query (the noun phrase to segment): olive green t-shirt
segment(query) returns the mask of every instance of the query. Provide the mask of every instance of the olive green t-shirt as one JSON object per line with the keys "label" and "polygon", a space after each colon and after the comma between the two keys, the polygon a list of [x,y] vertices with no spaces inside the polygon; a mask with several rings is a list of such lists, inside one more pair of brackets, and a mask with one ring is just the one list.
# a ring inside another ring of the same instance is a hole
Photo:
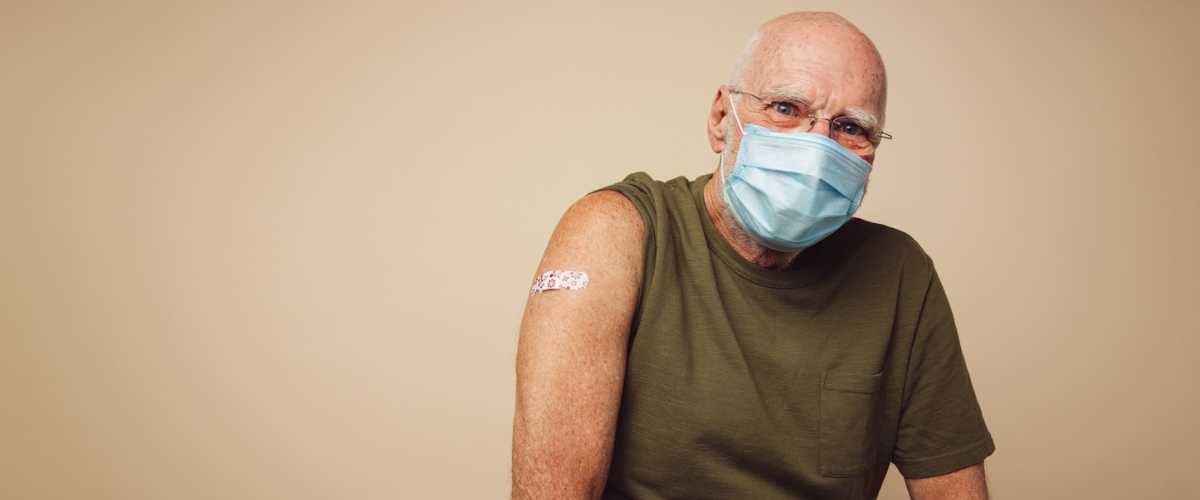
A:
{"label": "olive green t-shirt", "polygon": [[825,240],[803,251],[788,271],[767,270],[742,258],[717,231],[706,210],[702,191],[710,176],[658,182],[641,172],[607,188],[624,194],[640,211],[645,229],[643,282],[631,332],[625,381],[605,499],[855,499],[876,497],[890,461],[908,478],[945,474],[979,462],[995,451],[971,385],[947,299],[928,256],[909,235],[887,227],[854,218]]}

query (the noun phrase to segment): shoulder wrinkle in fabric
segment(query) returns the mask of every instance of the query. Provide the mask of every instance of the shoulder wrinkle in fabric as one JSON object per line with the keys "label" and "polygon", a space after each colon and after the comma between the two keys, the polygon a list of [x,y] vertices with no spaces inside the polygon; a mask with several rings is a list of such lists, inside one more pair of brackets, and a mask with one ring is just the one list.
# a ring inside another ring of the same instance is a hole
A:
{"label": "shoulder wrinkle in fabric", "polygon": [[795,251],[812,246],[834,232],[852,217],[861,203],[868,177],[872,169],[871,165],[828,137],[815,133],[782,133],[751,124],[743,128],[734,108],[733,113],[743,133],[733,172],[725,179],[723,193],[727,204],[739,222],[756,241],[770,248],[781,251]]}

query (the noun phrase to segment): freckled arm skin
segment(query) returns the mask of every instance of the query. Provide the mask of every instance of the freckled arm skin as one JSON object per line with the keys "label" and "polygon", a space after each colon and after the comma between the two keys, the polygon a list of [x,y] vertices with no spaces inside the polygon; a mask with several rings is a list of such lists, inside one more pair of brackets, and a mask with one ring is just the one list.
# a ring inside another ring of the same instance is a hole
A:
{"label": "freckled arm skin", "polygon": [[989,496],[987,490],[983,462],[944,475],[915,479],[906,479],[906,485],[912,500],[987,500]]}
{"label": "freckled arm skin", "polygon": [[589,275],[589,286],[582,291],[549,290],[529,298],[521,326],[517,357],[517,397],[513,431],[512,466],[512,499],[596,499],[602,494],[611,459],[626,360],[629,331],[641,283],[643,223],[633,203],[617,192],[604,191],[587,196],[568,209],[553,234],[535,275],[552,270],[584,271]]}

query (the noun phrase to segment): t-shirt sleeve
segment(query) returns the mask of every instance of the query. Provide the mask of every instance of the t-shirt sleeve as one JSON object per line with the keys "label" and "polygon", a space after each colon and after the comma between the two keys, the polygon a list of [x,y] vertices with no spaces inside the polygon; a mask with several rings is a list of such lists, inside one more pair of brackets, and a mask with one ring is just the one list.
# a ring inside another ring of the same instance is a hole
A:
{"label": "t-shirt sleeve", "polygon": [[893,460],[901,474],[907,478],[920,478],[945,474],[979,463],[994,452],[995,446],[985,424],[972,386],[947,298],[936,272],[931,270],[930,279],[916,329],[906,379],[901,414]]}

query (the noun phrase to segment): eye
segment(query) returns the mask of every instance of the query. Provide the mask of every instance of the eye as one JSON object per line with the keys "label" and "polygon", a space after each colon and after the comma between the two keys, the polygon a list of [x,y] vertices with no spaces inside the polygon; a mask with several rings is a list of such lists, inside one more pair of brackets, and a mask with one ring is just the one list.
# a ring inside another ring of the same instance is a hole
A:
{"label": "eye", "polygon": [[859,124],[849,121],[838,121],[836,128],[840,133],[853,136],[864,135],[866,134],[866,130]]}
{"label": "eye", "polygon": [[770,104],[770,108],[775,112],[787,116],[796,116],[799,111],[795,105],[785,102],[774,102]]}

